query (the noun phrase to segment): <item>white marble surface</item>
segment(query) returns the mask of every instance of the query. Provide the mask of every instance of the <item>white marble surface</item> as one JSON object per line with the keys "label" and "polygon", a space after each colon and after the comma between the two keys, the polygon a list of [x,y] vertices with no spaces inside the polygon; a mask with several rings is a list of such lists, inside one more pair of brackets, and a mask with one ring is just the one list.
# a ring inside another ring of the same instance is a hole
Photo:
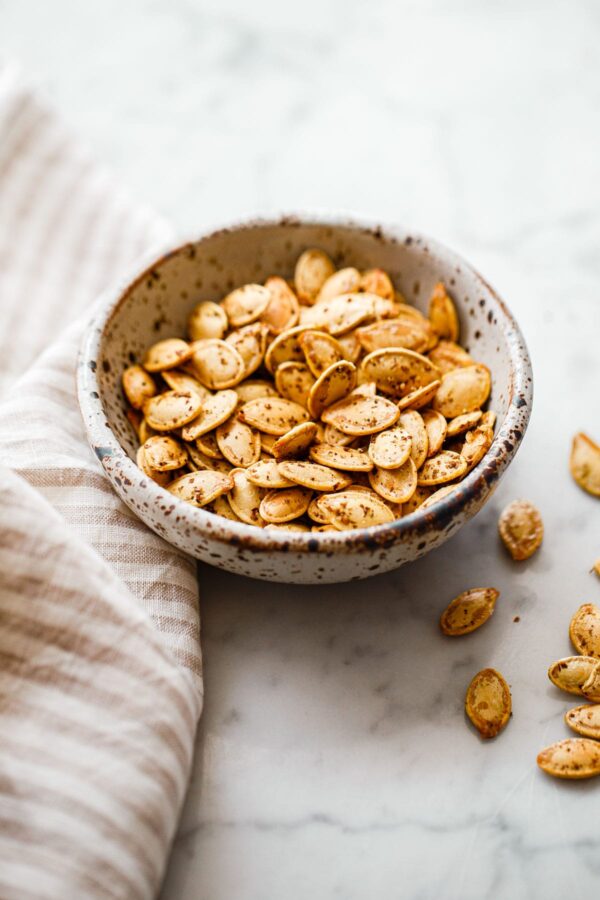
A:
{"label": "white marble surface", "polygon": [[[87,0],[0,0],[0,41],[37,77],[71,122],[139,195],[173,219],[184,231],[260,209],[346,208],[426,230],[471,258],[508,300],[528,337],[536,375],[535,410],[523,447],[491,504],[446,547],[398,573],[349,587],[289,588],[253,583],[207,569],[202,571],[207,703],[198,742],[194,776],[161,900],[389,900],[554,900],[567,894],[594,896],[600,884],[600,783],[556,783],[537,770],[534,756],[543,745],[568,735],[561,716],[571,704],[546,679],[547,664],[569,651],[566,624],[581,601],[600,601],[600,583],[588,571],[600,551],[600,505],[573,485],[566,470],[570,435],[582,427],[600,440],[600,103],[600,8],[594,0],[546,3],[533,0],[404,0],[271,2],[234,0]],[[462,710],[465,687],[475,671],[489,664],[502,670],[512,685],[515,716],[496,742],[483,744],[466,724]],[[548,532],[542,551],[530,563],[512,565],[497,544],[495,519],[503,503],[522,494],[541,507]],[[437,615],[454,593],[476,584],[494,584],[503,591],[494,618],[480,633],[460,640],[446,640],[437,632]]]}

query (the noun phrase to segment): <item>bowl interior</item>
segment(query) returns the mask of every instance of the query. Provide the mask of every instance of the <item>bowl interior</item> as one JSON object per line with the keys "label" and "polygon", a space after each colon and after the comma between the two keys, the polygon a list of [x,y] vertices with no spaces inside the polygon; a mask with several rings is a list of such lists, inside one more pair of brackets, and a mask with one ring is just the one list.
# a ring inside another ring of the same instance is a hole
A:
{"label": "bowl interior", "polygon": [[248,282],[261,282],[274,273],[291,279],[297,257],[306,247],[315,246],[327,250],[338,267],[352,265],[362,269],[377,266],[385,269],[409,302],[425,312],[435,282],[442,280],[454,298],[461,322],[461,342],[477,361],[485,363],[492,372],[492,392],[488,406],[498,414],[497,436],[507,415],[515,391],[516,339],[514,323],[493,291],[473,269],[449,251],[431,241],[409,233],[344,224],[309,223],[286,219],[276,223],[255,222],[215,233],[164,256],[130,285],[114,306],[101,338],[97,362],[99,391],[108,422],[124,450],[134,460],[138,442],[126,415],[126,407],[120,386],[121,373],[126,366],[139,360],[148,346],[162,338],[185,335],[187,316],[199,300],[218,300],[235,287]]}

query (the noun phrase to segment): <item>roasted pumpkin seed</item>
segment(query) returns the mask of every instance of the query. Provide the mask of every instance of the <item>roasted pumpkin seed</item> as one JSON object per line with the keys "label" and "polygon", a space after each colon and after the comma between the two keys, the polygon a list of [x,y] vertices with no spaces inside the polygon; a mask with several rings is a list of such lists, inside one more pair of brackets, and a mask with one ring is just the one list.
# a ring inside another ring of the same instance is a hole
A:
{"label": "roasted pumpkin seed", "polygon": [[378,268],[375,268],[364,271],[360,278],[359,286],[360,290],[377,295],[386,299],[395,300],[395,292],[393,284],[389,276],[383,269]]}
{"label": "roasted pumpkin seed", "polygon": [[435,284],[435,286],[429,302],[429,317],[433,330],[440,338],[447,339],[454,342],[458,341],[459,333],[459,322],[457,313],[454,304],[447,293],[445,287],[442,283]]}
{"label": "roasted pumpkin seed", "polygon": [[590,701],[600,701],[600,661],[599,659],[590,673],[589,677],[583,685],[581,689],[583,696]]}
{"label": "roasted pumpkin seed", "polygon": [[306,363],[316,379],[327,369],[335,363],[345,359],[342,349],[338,341],[329,334],[312,329],[308,329],[300,334],[298,340],[306,358]]}
{"label": "roasted pumpkin seed", "polygon": [[329,276],[323,284],[318,294],[316,303],[320,303],[334,299],[340,295],[358,291],[361,284],[361,276],[358,270],[352,267],[348,267],[339,270]]}
{"label": "roasted pumpkin seed", "polygon": [[310,489],[322,492],[331,492],[341,490],[348,487],[352,483],[351,479],[342,473],[325,466],[310,462],[290,460],[279,463],[279,469],[282,475],[294,483]]}
{"label": "roasted pumpkin seed", "polygon": [[150,374],[140,365],[129,366],[123,373],[122,380],[123,389],[127,399],[133,408],[137,410],[141,410],[148,399],[156,395],[157,391],[156,385]]}
{"label": "roasted pumpkin seed", "polygon": [[423,355],[404,348],[387,348],[372,352],[365,357],[359,367],[359,381],[373,381],[381,392],[399,398],[426,386],[439,379],[439,370]]}
{"label": "roasted pumpkin seed", "polygon": [[325,510],[329,523],[339,530],[361,528],[391,523],[395,517],[388,505],[371,492],[365,492],[351,490],[323,496],[319,502],[319,509]]}
{"label": "roasted pumpkin seed", "polygon": [[160,374],[171,390],[184,391],[192,391],[198,394],[202,400],[210,396],[210,391],[198,381],[195,377],[180,369],[163,370]]}
{"label": "roasted pumpkin seed", "polygon": [[221,495],[216,498],[208,508],[214,513],[232,521],[240,522],[241,521],[231,507],[226,495]]}
{"label": "roasted pumpkin seed", "polygon": [[441,449],[447,434],[447,425],[445,417],[434,410],[428,409],[423,411],[422,416],[427,431],[428,439],[428,457],[435,456]]}
{"label": "roasted pumpkin seed", "polygon": [[449,636],[461,636],[471,633],[483,625],[493,614],[496,602],[499,596],[499,591],[494,588],[473,588],[463,592],[451,601],[442,614],[440,620],[440,627],[443,633]]}
{"label": "roasted pumpkin seed", "polygon": [[569,635],[573,645],[579,654],[590,656],[600,660],[600,609],[592,603],[581,605],[570,621]]}
{"label": "roasted pumpkin seed", "polygon": [[488,399],[491,387],[490,373],[486,367],[479,363],[461,368],[455,369],[442,376],[441,383],[433,401],[433,408],[449,419],[479,409]]}
{"label": "roasted pumpkin seed", "polygon": [[586,656],[571,656],[558,660],[548,668],[548,677],[558,688],[569,693],[583,696],[582,688],[599,661],[592,657]]}
{"label": "roasted pumpkin seed", "polygon": [[210,503],[217,497],[230,491],[233,487],[233,480],[231,475],[209,470],[200,470],[183,475],[172,482],[168,487],[169,492],[181,499],[195,506],[201,507]]}
{"label": "roasted pumpkin seed", "polygon": [[412,450],[412,439],[410,434],[401,424],[380,432],[371,437],[368,449],[368,454],[374,465],[381,469],[397,469],[404,465]]}
{"label": "roasted pumpkin seed", "polygon": [[160,471],[167,471],[179,469],[187,463],[188,458],[187,451],[177,440],[170,436],[164,435],[151,436],[143,445],[146,462],[150,468]]}
{"label": "roasted pumpkin seed", "polygon": [[216,439],[219,449],[224,457],[235,467],[246,468],[259,460],[261,451],[260,435],[246,424],[233,416],[216,428]]}
{"label": "roasted pumpkin seed", "polygon": [[193,367],[199,381],[206,387],[212,390],[220,390],[232,387],[238,383],[244,376],[246,367],[243,359],[239,352],[231,344],[215,338],[198,343],[193,355]]}
{"label": "roasted pumpkin seed", "polygon": [[281,460],[303,455],[307,453],[317,434],[318,429],[316,424],[311,422],[304,422],[295,426],[276,440],[272,447],[271,451],[276,460]]}
{"label": "roasted pumpkin seed", "polygon": [[297,487],[293,487],[280,490],[269,491],[262,500],[260,506],[260,514],[265,521],[272,524],[278,524],[285,523],[298,518],[306,512],[312,496],[312,491]]}
{"label": "roasted pumpkin seed", "polygon": [[227,331],[228,325],[227,315],[224,308],[220,305],[211,301],[206,301],[197,305],[192,312],[188,320],[188,333],[192,341],[196,341],[208,339],[222,339]]}
{"label": "roasted pumpkin seed", "polygon": [[183,428],[181,435],[184,440],[189,441],[195,440],[225,422],[232,414],[236,408],[238,400],[236,392],[232,390],[219,391],[202,402],[199,414]]}
{"label": "roasted pumpkin seed", "polygon": [[457,368],[473,365],[475,362],[469,354],[459,345],[451,341],[441,340],[428,353],[429,358],[438,368],[443,375]]}
{"label": "roasted pumpkin seed", "polygon": [[467,463],[461,455],[453,451],[445,450],[430,458],[428,458],[419,471],[418,476],[418,481],[419,485],[432,486],[445,483],[461,477],[466,471],[467,467]]}
{"label": "roasted pumpkin seed", "polygon": [[417,469],[421,467],[428,455],[428,440],[427,431],[421,414],[415,410],[408,410],[401,413],[399,420],[399,425],[411,436],[411,450],[410,454]]}
{"label": "roasted pumpkin seed", "polygon": [[392,319],[383,319],[369,325],[358,328],[356,334],[360,343],[367,353],[386,348],[403,348],[422,353],[430,346],[432,335],[431,327],[425,318],[421,321],[410,316],[405,316]]}
{"label": "roasted pumpkin seed", "polygon": [[260,487],[271,490],[290,487],[295,484],[288,479],[280,472],[278,464],[275,459],[266,459],[260,460],[250,465],[246,470],[247,479],[252,483]]}
{"label": "roasted pumpkin seed", "polygon": [[279,396],[278,390],[272,382],[259,379],[250,379],[240,384],[236,385],[234,389],[241,404],[263,397],[274,397]]}
{"label": "roasted pumpkin seed", "polygon": [[143,445],[138,448],[136,456],[136,463],[143,473],[162,487],[168,486],[172,479],[172,473],[169,471],[159,471],[151,468],[147,463]]}
{"label": "roasted pumpkin seed", "polygon": [[308,397],[311,389],[315,382],[314,378],[308,367],[304,363],[296,362],[286,362],[279,365],[275,373],[275,384],[280,396],[306,407],[308,406]]}
{"label": "roasted pumpkin seed", "polygon": [[323,422],[333,426],[347,435],[358,436],[370,435],[388,428],[399,419],[399,411],[396,405],[387,399],[378,396],[372,397],[367,397],[359,395],[351,395],[324,410],[321,417]]}
{"label": "roasted pumpkin seed", "polygon": [[479,409],[470,413],[463,414],[455,417],[447,423],[447,437],[450,438],[456,437],[474,427],[482,417],[482,413]]}
{"label": "roasted pumpkin seed", "polygon": [[269,289],[259,284],[248,284],[234,290],[222,300],[222,306],[231,325],[235,327],[243,326],[255,321],[261,317],[268,307],[271,297]]}
{"label": "roasted pumpkin seed", "polygon": [[183,363],[191,357],[194,349],[185,341],[178,338],[170,338],[162,341],[155,344],[148,349],[143,360],[143,367],[150,372],[159,372],[166,369],[174,368]]}
{"label": "roasted pumpkin seed", "polygon": [[263,362],[266,346],[267,329],[265,325],[260,323],[252,323],[233,332],[226,337],[225,341],[236,350],[242,358],[244,363],[244,370],[243,377],[247,378],[257,370]]}
{"label": "roasted pumpkin seed", "polygon": [[352,390],[356,383],[356,367],[345,359],[332,364],[319,376],[310,389],[308,399],[308,409],[313,419],[319,419],[322,415],[324,410],[346,397]]}
{"label": "roasted pumpkin seed", "polygon": [[265,285],[270,295],[269,302],[260,320],[265,323],[273,334],[277,335],[297,324],[299,316],[299,302],[294,292],[284,279],[276,275],[267,279]]}
{"label": "roasted pumpkin seed", "polygon": [[369,473],[369,482],[374,491],[387,501],[397,504],[402,504],[408,501],[415,492],[417,485],[417,471],[410,455],[400,467],[392,469],[376,468]]}
{"label": "roasted pumpkin seed", "polygon": [[211,459],[216,460],[223,459],[223,455],[220,450],[217,441],[216,435],[213,430],[201,435],[196,438],[196,445],[199,450]]}
{"label": "roasted pumpkin seed", "polygon": [[282,332],[274,339],[268,347],[265,355],[265,365],[269,372],[274,374],[278,366],[285,362],[295,361],[300,363],[305,361],[304,354],[298,340],[300,334],[309,327],[305,325],[299,325]]}
{"label": "roasted pumpkin seed", "polygon": [[170,431],[185,425],[196,417],[203,403],[197,394],[189,391],[174,391],[170,390],[146,400],[144,407],[145,418],[150,427],[159,432]]}
{"label": "roasted pumpkin seed", "polygon": [[465,708],[467,716],[483,738],[488,739],[495,737],[502,731],[508,722],[511,714],[511,695],[509,687],[502,675],[496,670],[492,668],[486,668],[475,675],[468,688],[465,703]]}
{"label": "roasted pumpkin seed", "polygon": [[233,483],[233,488],[228,496],[229,503],[234,512],[242,522],[259,527],[263,527],[265,522],[260,513],[260,505],[265,494],[265,490],[250,482],[245,469],[237,468],[230,472]]}
{"label": "roasted pumpkin seed", "polygon": [[535,506],[526,500],[516,500],[509,504],[503,511],[499,519],[498,526],[501,539],[514,560],[519,561],[529,558],[541,545],[543,538],[543,523],[539,512]]}
{"label": "roasted pumpkin seed", "polygon": [[303,252],[297,261],[294,274],[294,283],[299,299],[305,303],[313,304],[324,283],[335,271],[335,266],[329,257],[325,252],[318,249],[311,248]]}
{"label": "roasted pumpkin seed", "polygon": [[581,488],[592,495],[600,497],[600,447],[586,435],[580,432],[573,439],[570,461],[570,470],[573,478]]}
{"label": "roasted pumpkin seed", "polygon": [[239,414],[243,421],[265,433],[277,436],[281,436],[296,426],[309,420],[308,412],[296,402],[279,397],[259,398],[245,403],[241,408]]}
{"label": "roasted pumpkin seed", "polygon": [[600,775],[600,743],[586,738],[570,738],[556,743],[542,750],[537,757],[538,766],[547,773],[555,777],[566,779],[583,779]]}
{"label": "roasted pumpkin seed", "polygon": [[568,711],[565,715],[565,722],[575,732],[585,737],[600,740],[600,704],[591,705],[585,704]]}
{"label": "roasted pumpkin seed", "polygon": [[310,448],[309,455],[311,460],[319,464],[344,471],[359,472],[369,472],[373,467],[373,462],[364,450],[351,448],[338,445],[321,442],[315,444]]}
{"label": "roasted pumpkin seed", "polygon": [[419,508],[422,510],[428,509],[436,503],[452,493],[455,489],[455,485],[446,485],[432,493],[421,503]]}
{"label": "roasted pumpkin seed", "polygon": [[406,410],[410,409],[419,410],[431,403],[441,383],[438,379],[425,386],[417,389],[407,394],[398,401],[398,406],[400,410]]}

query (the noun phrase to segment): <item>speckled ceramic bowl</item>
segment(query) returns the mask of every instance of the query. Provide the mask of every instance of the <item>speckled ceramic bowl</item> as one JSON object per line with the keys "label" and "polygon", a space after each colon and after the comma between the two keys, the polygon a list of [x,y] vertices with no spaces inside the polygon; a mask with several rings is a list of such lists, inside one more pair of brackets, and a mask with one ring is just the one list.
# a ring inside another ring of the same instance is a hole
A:
{"label": "speckled ceramic bowl", "polygon": [[[501,299],[470,265],[439,244],[405,229],[338,220],[286,217],[271,221],[251,221],[216,231],[154,258],[108,294],[83,340],[78,369],[79,401],[90,442],[119,496],[149,527],[177,547],[206,562],[240,574],[273,581],[304,583],[347,581],[391,570],[419,557],[443,543],[483,506],[517,450],[528,422],[532,399],[532,376],[529,355],[518,325]],[[240,283],[262,281],[272,273],[291,277],[297,256],[308,246],[319,246],[330,254],[338,266],[381,267],[387,270],[408,300],[424,311],[434,283],[442,279],[455,299],[461,320],[461,343],[491,370],[493,387],[489,406],[498,414],[495,439],[489,452],[453,493],[425,511],[417,511],[392,524],[341,533],[299,533],[268,531],[223,519],[177,499],[146,477],[135,464],[136,439],[127,417],[119,379],[125,366],[140,358],[148,345],[162,338],[183,334],[190,309],[201,299],[218,299]]]}

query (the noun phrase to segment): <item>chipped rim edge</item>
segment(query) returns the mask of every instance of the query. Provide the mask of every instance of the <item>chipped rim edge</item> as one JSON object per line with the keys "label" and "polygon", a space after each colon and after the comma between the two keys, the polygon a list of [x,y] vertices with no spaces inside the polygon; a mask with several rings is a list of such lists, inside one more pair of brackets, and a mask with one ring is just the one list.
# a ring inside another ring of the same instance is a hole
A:
{"label": "chipped rim edge", "polygon": [[[252,216],[214,226],[186,240],[164,242],[141,256],[97,301],[95,313],[83,336],[77,362],[78,399],[89,442],[112,483],[119,472],[142,491],[150,491],[173,502],[179,513],[184,513],[190,524],[211,539],[253,551],[340,552],[353,552],[360,548],[391,547],[409,533],[419,536],[445,528],[460,511],[489,491],[515,456],[527,428],[533,402],[533,377],[530,356],[524,337],[514,317],[500,296],[475,268],[457,253],[423,233],[397,225],[383,224],[351,213],[335,214],[319,211]],[[511,366],[511,379],[508,411],[486,455],[449,496],[441,499],[425,511],[416,511],[392,523],[338,532],[278,532],[224,519],[179,499],[147,478],[125,452],[108,424],[100,395],[97,376],[92,364],[98,357],[105,330],[132,288],[152,269],[191,245],[198,245],[220,234],[261,227],[296,227],[305,225],[346,228],[370,234],[395,243],[418,242],[469,271],[488,294],[508,347]]]}

